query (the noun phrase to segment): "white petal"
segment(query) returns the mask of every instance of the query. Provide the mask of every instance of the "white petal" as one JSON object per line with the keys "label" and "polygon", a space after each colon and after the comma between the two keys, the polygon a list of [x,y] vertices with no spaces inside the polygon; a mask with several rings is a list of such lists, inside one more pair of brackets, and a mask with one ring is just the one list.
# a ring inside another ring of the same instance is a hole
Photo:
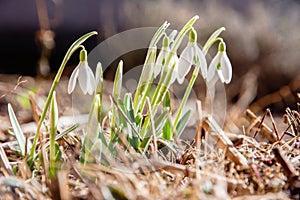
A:
{"label": "white petal", "polygon": [[198,63],[200,66],[200,67],[202,74],[203,78],[206,79],[207,75],[207,64],[206,59],[201,49],[197,46],[196,47],[196,53],[198,61],[197,65]]}
{"label": "white petal", "polygon": [[212,60],[209,66],[207,76],[207,81],[210,82],[214,78],[216,70],[217,70],[217,64],[219,63],[220,59],[220,55],[221,55],[219,51],[214,58]]}
{"label": "white petal", "polygon": [[171,84],[175,81],[178,75],[178,60],[179,60],[177,55],[175,54],[172,58],[170,63],[172,63],[171,67],[174,63],[175,64],[174,71],[173,71],[170,83]]}
{"label": "white petal", "polygon": [[161,71],[162,65],[163,67],[163,62],[165,62],[164,58],[165,60],[166,58],[166,50],[165,52],[164,48],[162,48],[157,58],[154,68],[154,78],[156,78]]}
{"label": "white petal", "polygon": [[96,83],[93,72],[90,67],[86,68],[88,69],[88,75],[89,73],[88,77],[89,75],[88,82],[88,94],[92,95],[94,93],[96,85]]}
{"label": "white petal", "polygon": [[78,65],[73,71],[70,77],[68,84],[68,92],[69,94],[72,93],[75,88],[78,75],[79,71],[79,68],[81,64],[80,62]]}
{"label": "white petal", "polygon": [[188,73],[190,69],[192,64],[193,64],[193,59],[194,55],[195,55],[193,46],[191,44],[193,43],[188,43],[187,47],[183,50],[180,56],[178,63],[178,73],[177,80],[181,85],[183,82],[184,78]]}
{"label": "white petal", "polygon": [[185,77],[189,71],[191,67],[191,62],[186,61],[188,60],[183,59],[179,59],[178,66],[178,74],[177,79],[178,83],[182,84]]}
{"label": "white petal", "polygon": [[224,80],[224,81],[227,85],[231,80],[232,76],[232,66],[230,61],[226,53],[227,52],[223,52],[223,54],[221,58],[221,69]]}
{"label": "white petal", "polygon": [[90,93],[89,94],[91,95],[93,92],[95,88],[95,81],[94,76],[92,71],[88,65],[87,61],[84,61],[83,64],[79,70],[79,77],[78,75],[79,84],[84,94]]}
{"label": "white petal", "polygon": [[221,68],[220,70],[217,70],[218,75],[222,83],[225,83],[225,79],[223,75]]}

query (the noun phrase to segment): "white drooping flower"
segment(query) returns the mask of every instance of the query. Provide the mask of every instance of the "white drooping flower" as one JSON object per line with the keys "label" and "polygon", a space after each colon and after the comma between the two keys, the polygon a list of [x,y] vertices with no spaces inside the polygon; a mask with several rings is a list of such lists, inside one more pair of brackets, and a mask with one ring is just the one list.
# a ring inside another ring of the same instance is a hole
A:
{"label": "white drooping flower", "polygon": [[216,75],[216,71],[222,83],[226,83],[226,84],[230,83],[230,82],[232,78],[232,66],[230,61],[227,55],[226,50],[226,45],[222,40],[219,44],[218,49],[218,51],[216,55],[212,60],[209,66],[207,78],[208,83],[209,82],[214,79],[214,78]]}
{"label": "white drooping flower", "polygon": [[180,55],[178,66],[178,74],[177,79],[178,83],[182,84],[186,75],[187,75],[190,70],[192,65],[196,65],[195,66],[200,68],[201,69],[201,73],[204,79],[207,77],[207,63],[204,55],[202,51],[198,45],[197,44],[197,34],[196,32],[193,28],[190,32],[189,36],[189,40],[187,45]]}
{"label": "white drooping flower", "polygon": [[95,84],[96,86],[94,75],[91,69],[88,64],[87,59],[87,54],[86,50],[82,49],[80,53],[80,61],[78,65],[74,70],[71,75],[68,85],[68,92],[69,94],[72,93],[75,88],[77,80],[78,79],[79,84],[84,94],[88,94],[91,95],[93,94],[95,89]]}
{"label": "white drooping flower", "polygon": [[170,83],[171,84],[176,80],[178,68],[178,55],[177,57],[176,53],[172,53],[170,61],[168,66],[166,66],[167,60],[169,57],[171,53],[169,46],[169,38],[166,36],[165,35],[163,42],[162,49],[161,49],[156,61],[154,69],[154,78],[155,78],[161,73],[163,73],[165,67],[169,69],[166,70],[170,70],[170,69],[175,63],[174,71],[173,71]]}

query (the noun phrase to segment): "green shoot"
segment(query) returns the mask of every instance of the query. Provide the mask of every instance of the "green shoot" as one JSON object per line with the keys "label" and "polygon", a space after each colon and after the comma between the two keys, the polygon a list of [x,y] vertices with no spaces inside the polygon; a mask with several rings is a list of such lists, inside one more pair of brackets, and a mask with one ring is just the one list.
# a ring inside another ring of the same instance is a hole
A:
{"label": "green shoot", "polygon": [[181,118],[178,122],[178,124],[176,126],[176,130],[177,136],[175,137],[179,138],[180,138],[180,137],[183,132],[183,131],[188,123],[189,120],[191,116],[192,112],[192,111],[190,108]]}
{"label": "green shoot", "polygon": [[[121,60],[118,65],[114,81],[112,97],[116,100],[119,100],[121,93],[122,86],[123,68],[123,61]],[[111,123],[111,143],[115,138],[115,134],[116,130],[115,130],[118,118],[118,113],[116,105],[112,102],[112,106]]]}
{"label": "green shoot", "polygon": [[[169,120],[167,120],[164,126],[163,131],[162,138],[168,141],[170,141],[172,138],[172,134],[171,125]],[[167,92],[163,102],[163,106],[164,110],[168,111],[166,112],[171,112],[171,105],[170,94],[171,93]]]}

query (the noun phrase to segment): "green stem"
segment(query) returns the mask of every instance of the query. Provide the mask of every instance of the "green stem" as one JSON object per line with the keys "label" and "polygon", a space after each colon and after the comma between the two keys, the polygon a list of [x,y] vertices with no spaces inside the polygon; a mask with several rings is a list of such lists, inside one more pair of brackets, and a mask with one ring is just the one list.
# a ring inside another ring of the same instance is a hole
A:
{"label": "green stem", "polygon": [[218,36],[222,33],[221,32],[225,31],[225,29],[226,28],[222,27],[218,29],[209,37],[209,38],[203,47],[203,51],[204,55],[207,54],[208,51],[211,46],[218,40],[215,39],[219,37]]}
{"label": "green stem", "polygon": [[37,145],[37,141],[39,137],[42,125],[45,119],[47,111],[48,111],[51,101],[53,94],[60,79],[67,62],[73,53],[79,48],[80,48],[82,43],[87,39],[93,35],[96,35],[97,33],[96,31],[92,31],[92,32],[86,34],[74,42],[68,50],[65,56],[57,73],[53,82],[48,96],[42,113],[38,124],[37,129],[33,142],[32,147],[30,153],[28,157],[28,162],[30,166],[32,165],[36,147]]}
{"label": "green stem", "polygon": [[184,95],[179,108],[174,122],[173,125],[176,128],[177,125],[182,113],[184,106],[185,106],[192,89],[192,88],[194,84],[196,79],[197,79],[199,71],[199,67],[196,66],[193,72],[191,79],[187,88]]}

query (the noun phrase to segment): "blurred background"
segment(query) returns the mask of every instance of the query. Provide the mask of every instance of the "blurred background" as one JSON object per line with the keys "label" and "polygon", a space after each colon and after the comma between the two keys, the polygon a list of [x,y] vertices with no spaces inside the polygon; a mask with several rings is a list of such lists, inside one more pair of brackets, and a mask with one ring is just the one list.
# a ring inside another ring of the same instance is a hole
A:
{"label": "blurred background", "polygon": [[[241,91],[251,90],[252,95],[248,103],[259,102],[252,107],[258,110],[270,105],[277,109],[283,109],[287,106],[295,106],[296,92],[299,92],[300,84],[300,0],[267,0],[263,1],[255,0],[212,0],[208,1],[200,0],[132,0],[128,1],[116,0],[29,0],[25,1],[11,0],[0,0],[0,56],[1,60],[0,67],[0,73],[28,75],[35,77],[47,77],[58,69],[65,53],[73,41],[88,31],[97,30],[99,35],[90,39],[85,45],[89,51],[106,38],[125,30],[141,27],[158,27],[166,20],[170,22],[172,29],[180,29],[188,19],[197,14],[201,17],[195,26],[199,34],[198,41],[202,45],[213,31],[222,26],[226,27],[226,31],[222,35],[227,44],[227,50],[233,66],[233,82],[228,88],[229,97],[233,102],[241,96]],[[70,71],[79,60],[74,55],[69,63]],[[212,49],[210,55],[214,55],[217,49]]]}

